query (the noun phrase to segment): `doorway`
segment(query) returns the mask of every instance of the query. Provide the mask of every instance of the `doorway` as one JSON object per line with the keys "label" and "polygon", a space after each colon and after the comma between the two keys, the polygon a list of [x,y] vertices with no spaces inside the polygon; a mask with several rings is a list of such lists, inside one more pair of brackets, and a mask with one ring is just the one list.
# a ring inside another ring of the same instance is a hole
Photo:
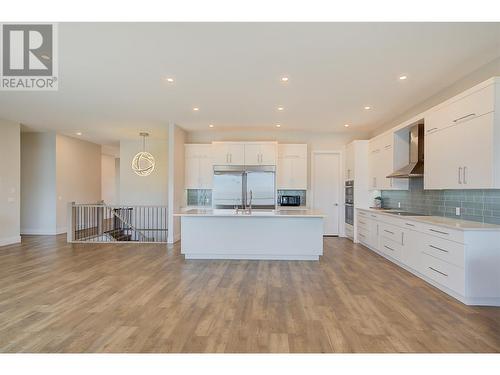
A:
{"label": "doorway", "polygon": [[311,183],[312,201],[312,208],[320,211],[326,215],[324,219],[324,235],[329,236],[339,236],[341,185],[341,154],[337,151],[312,151]]}

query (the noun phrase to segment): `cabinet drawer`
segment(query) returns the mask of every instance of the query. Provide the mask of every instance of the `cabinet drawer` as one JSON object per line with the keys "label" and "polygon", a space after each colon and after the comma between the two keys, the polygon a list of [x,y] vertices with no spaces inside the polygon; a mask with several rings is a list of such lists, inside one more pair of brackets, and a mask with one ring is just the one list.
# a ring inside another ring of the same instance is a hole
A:
{"label": "cabinet drawer", "polygon": [[400,261],[402,252],[402,247],[401,243],[396,242],[384,237],[380,237],[379,248],[380,251],[389,256]]}
{"label": "cabinet drawer", "polygon": [[400,244],[401,244],[402,240],[402,232],[400,228],[394,225],[386,223],[380,223],[379,233],[381,236],[389,239]]}
{"label": "cabinet drawer", "polygon": [[402,228],[407,229],[418,231],[422,231],[423,233],[424,229],[422,223],[415,222],[406,220],[401,220],[399,224]]}
{"label": "cabinet drawer", "polygon": [[369,217],[369,213],[365,211],[359,210],[357,210],[357,213],[359,217],[363,217],[367,218]]}
{"label": "cabinet drawer", "polygon": [[424,253],[422,255],[422,271],[426,276],[444,286],[464,296],[464,291],[465,277],[464,270],[460,268]]}
{"label": "cabinet drawer", "polygon": [[426,235],[422,235],[423,242],[421,246],[423,252],[434,257],[461,268],[464,268],[464,245],[462,244],[432,236]]}
{"label": "cabinet drawer", "polygon": [[357,228],[359,229],[357,230],[358,236],[358,240],[363,244],[366,246],[370,246],[370,236],[368,231],[366,230]]}
{"label": "cabinet drawer", "polygon": [[363,217],[358,217],[357,222],[357,224],[358,228],[363,229],[368,231],[370,228],[370,224],[369,220]]}
{"label": "cabinet drawer", "polygon": [[456,242],[464,243],[464,238],[463,231],[459,231],[443,227],[435,226],[433,225],[423,224],[423,232],[430,235]]}

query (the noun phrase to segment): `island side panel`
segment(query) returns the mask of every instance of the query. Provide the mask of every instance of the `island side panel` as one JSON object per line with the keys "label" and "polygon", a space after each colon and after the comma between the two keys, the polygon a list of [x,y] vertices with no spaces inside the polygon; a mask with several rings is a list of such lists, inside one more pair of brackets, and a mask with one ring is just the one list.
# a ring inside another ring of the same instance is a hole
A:
{"label": "island side panel", "polygon": [[233,217],[203,216],[183,216],[182,220],[181,235],[181,252],[189,259],[272,259],[295,260],[317,260],[323,253],[323,219],[316,217]]}

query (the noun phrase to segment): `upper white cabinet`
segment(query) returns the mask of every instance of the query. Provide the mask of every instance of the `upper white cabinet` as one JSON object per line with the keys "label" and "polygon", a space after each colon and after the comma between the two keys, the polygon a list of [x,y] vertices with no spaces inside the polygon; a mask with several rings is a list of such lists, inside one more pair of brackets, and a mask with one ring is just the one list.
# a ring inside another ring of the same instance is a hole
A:
{"label": "upper white cabinet", "polygon": [[353,141],[346,146],[346,155],[345,170],[344,174],[345,178],[345,180],[353,180],[355,175],[355,145]]}
{"label": "upper white cabinet", "polygon": [[245,143],[237,142],[212,142],[213,162],[214,165],[245,165]]}
{"label": "upper white cabinet", "polygon": [[307,164],[308,160],[307,155],[307,144],[280,144],[278,147],[277,181],[277,189],[284,190],[307,190]]}
{"label": "upper white cabinet", "polygon": [[491,80],[489,85],[470,90],[436,109],[429,112],[425,119],[425,154],[424,185],[425,189],[477,189],[500,188],[500,112],[499,83],[495,80]]}
{"label": "upper white cabinet", "polygon": [[393,172],[395,167],[394,136],[393,132],[390,132],[369,141],[369,152],[368,156],[369,160],[369,188],[373,190],[404,190],[408,189],[408,180],[402,179],[389,178],[385,177]]}
{"label": "upper white cabinet", "polygon": [[276,142],[212,142],[214,165],[276,165],[276,160],[277,146]]}
{"label": "upper white cabinet", "polygon": [[213,166],[212,161],[212,146],[209,144],[185,144],[185,189],[211,189],[212,187]]}
{"label": "upper white cabinet", "polygon": [[262,143],[244,143],[244,151],[245,165],[276,165],[276,159],[277,147],[275,142],[266,142]]}

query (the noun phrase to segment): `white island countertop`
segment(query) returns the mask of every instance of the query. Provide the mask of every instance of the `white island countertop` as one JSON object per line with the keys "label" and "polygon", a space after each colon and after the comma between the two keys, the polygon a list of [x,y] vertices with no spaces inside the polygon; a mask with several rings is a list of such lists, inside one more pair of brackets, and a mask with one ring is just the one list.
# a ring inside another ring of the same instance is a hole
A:
{"label": "white island countertop", "polygon": [[174,214],[174,216],[187,217],[224,217],[247,218],[271,217],[276,218],[290,218],[294,217],[305,218],[324,218],[325,216],[321,211],[309,209],[296,209],[286,210],[282,209],[276,210],[269,210],[253,209],[251,213],[244,213],[240,209],[237,215],[235,209],[188,209],[188,210]]}
{"label": "white island countertop", "polygon": [[[448,217],[434,216],[401,216],[394,214],[388,212],[389,210],[367,208],[356,208],[358,209],[383,215],[387,215],[389,217],[398,218],[410,221],[412,221],[454,229],[464,231],[500,231],[500,225],[464,220],[456,219]],[[392,211],[398,211],[396,210],[390,210]]]}

